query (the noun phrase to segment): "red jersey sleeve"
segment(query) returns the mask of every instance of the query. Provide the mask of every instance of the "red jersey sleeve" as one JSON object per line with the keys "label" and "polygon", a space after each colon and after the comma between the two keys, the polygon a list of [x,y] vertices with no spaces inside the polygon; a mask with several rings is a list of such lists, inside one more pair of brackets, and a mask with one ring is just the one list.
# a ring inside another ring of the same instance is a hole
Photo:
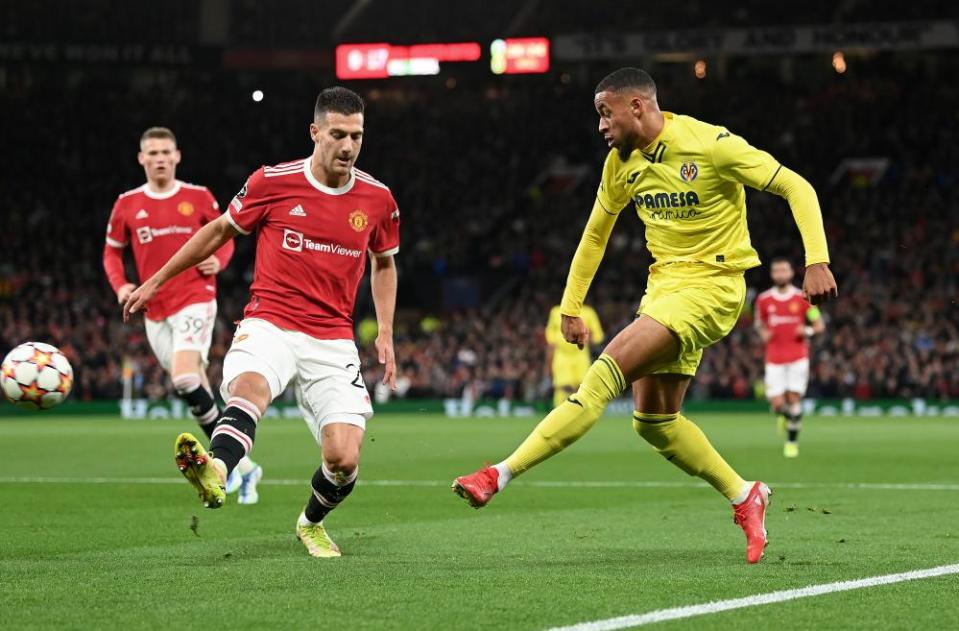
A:
{"label": "red jersey sleeve", "polygon": [[106,237],[102,258],[103,267],[111,286],[115,292],[122,286],[128,282],[125,275],[122,250],[127,245],[128,233],[120,207],[119,200],[113,206],[107,228]]}
{"label": "red jersey sleeve", "polygon": [[757,299],[754,311],[755,311],[755,315],[759,322],[764,325],[768,325],[768,320],[765,308],[764,310],[765,302],[764,298],[765,297],[761,296]]}
{"label": "red jersey sleeve", "polygon": [[114,204],[107,227],[106,234],[106,243],[115,248],[123,248],[127,246],[129,233],[122,210],[119,198]]}
{"label": "red jersey sleeve", "polygon": [[391,193],[387,195],[387,207],[382,220],[373,228],[369,244],[369,249],[374,256],[391,256],[398,253],[400,240],[399,230],[400,222],[400,212],[397,204]]}
{"label": "red jersey sleeve", "polygon": [[[215,198],[209,190],[205,189],[203,192],[204,202],[201,220],[202,226],[219,218],[221,214],[218,203]],[[226,268],[233,255],[235,246],[232,240],[228,240],[215,254],[219,261],[221,270]]]}
{"label": "red jersey sleeve", "polygon": [[227,217],[232,226],[243,234],[250,234],[264,219],[270,207],[270,200],[267,193],[263,166],[251,175],[238,193],[234,196],[227,210]]}

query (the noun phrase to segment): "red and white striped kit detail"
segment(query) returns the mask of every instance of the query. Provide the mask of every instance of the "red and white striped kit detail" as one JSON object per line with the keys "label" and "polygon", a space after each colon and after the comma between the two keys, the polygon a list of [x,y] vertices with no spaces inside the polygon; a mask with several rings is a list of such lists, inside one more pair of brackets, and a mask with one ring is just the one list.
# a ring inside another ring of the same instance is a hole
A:
{"label": "red and white striped kit detail", "polygon": [[250,437],[245,434],[234,427],[224,423],[220,423],[212,433],[211,437],[211,441],[220,435],[225,435],[231,437],[242,445],[246,454],[251,453],[253,448],[253,442]]}
{"label": "red and white striped kit detail", "polygon": [[239,408],[251,417],[256,424],[260,420],[261,414],[256,405],[246,399],[238,397],[231,397],[227,402],[227,407],[233,406]]}

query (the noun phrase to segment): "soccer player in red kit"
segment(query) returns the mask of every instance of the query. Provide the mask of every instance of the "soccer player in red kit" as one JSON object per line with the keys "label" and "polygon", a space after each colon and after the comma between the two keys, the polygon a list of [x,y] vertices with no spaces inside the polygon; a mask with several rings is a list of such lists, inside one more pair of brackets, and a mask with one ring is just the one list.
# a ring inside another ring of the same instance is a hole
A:
{"label": "soccer player in red kit", "polygon": [[309,131],[314,144],[311,157],[260,169],[252,174],[222,217],[204,227],[125,302],[125,315],[138,311],[166,281],[210,255],[236,235],[256,232],[256,261],[249,302],[224,361],[222,392],[228,403],[212,436],[209,454],[191,434],[181,434],[175,446],[177,465],[210,509],[224,503],[224,482],[239,460],[253,448],[257,424],[269,403],[292,385],[305,421],[321,447],[322,460],[313,477],[310,497],[296,524],[296,534],[315,558],[341,556],[325,529],[322,520],[350,494],[357,478],[361,443],[372,410],[353,336],[352,315],[358,286],[366,266],[367,252],[371,255],[371,288],[379,329],[375,343],[380,363],[385,365],[384,383],[396,388],[392,333],[397,283],[394,256],[399,250],[399,209],[388,187],[354,166],[363,141],[364,103],[357,94],[339,86],[320,92]]}
{"label": "soccer player in red kit", "polygon": [[[146,183],[119,196],[110,215],[103,255],[103,267],[121,305],[137,286],[126,278],[122,250],[131,245],[138,278],[150,278],[199,228],[221,217],[220,209],[211,192],[205,187],[186,183],[176,179],[176,169],[181,159],[173,131],[163,127],[151,127],[141,135],[138,160],[145,170]],[[192,414],[208,436],[212,434],[219,412],[211,391],[206,369],[216,314],[216,274],[226,267],[233,253],[234,245],[230,241],[166,285],[150,299],[145,315],[145,327],[148,341],[159,363],[170,376],[176,393],[190,408]],[[258,501],[257,484],[263,471],[247,457],[231,480],[230,490],[239,490],[238,503],[253,504]]]}
{"label": "soccer player in red kit", "polygon": [[807,389],[809,370],[809,357],[808,338],[825,331],[825,326],[819,310],[805,299],[801,290],[793,285],[794,272],[790,261],[785,258],[775,258],[771,264],[771,276],[774,286],[758,296],[756,303],[756,327],[765,345],[765,390],[771,406],[785,424],[786,440],[783,455],[789,459],[799,456],[798,439],[802,414],[801,399]]}

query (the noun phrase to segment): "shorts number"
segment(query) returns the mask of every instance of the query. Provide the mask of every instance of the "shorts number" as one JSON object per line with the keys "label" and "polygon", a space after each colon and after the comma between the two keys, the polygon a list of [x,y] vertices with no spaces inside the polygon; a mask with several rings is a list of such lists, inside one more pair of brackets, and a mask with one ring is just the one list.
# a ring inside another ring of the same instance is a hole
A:
{"label": "shorts number", "polygon": [[362,380],[362,376],[361,374],[360,367],[355,364],[351,363],[344,367],[348,370],[356,369],[356,374],[354,378],[351,383],[354,387],[365,389],[365,386]]}
{"label": "shorts number", "polygon": [[204,318],[198,317],[184,317],[179,328],[179,333],[189,336],[199,336],[206,326],[206,322]]}

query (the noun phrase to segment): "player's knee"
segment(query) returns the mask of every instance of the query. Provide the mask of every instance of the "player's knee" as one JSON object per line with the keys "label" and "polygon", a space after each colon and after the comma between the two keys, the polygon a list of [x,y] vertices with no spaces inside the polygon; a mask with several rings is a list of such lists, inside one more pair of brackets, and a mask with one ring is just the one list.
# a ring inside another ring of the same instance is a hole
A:
{"label": "player's knee", "polygon": [[245,372],[236,377],[229,385],[228,391],[231,396],[245,399],[256,405],[262,414],[273,398],[268,381],[261,374],[250,372]]}
{"label": "player's knee", "polygon": [[357,470],[359,465],[359,453],[351,451],[338,451],[324,455],[324,460],[327,469],[339,480],[349,480]]}

